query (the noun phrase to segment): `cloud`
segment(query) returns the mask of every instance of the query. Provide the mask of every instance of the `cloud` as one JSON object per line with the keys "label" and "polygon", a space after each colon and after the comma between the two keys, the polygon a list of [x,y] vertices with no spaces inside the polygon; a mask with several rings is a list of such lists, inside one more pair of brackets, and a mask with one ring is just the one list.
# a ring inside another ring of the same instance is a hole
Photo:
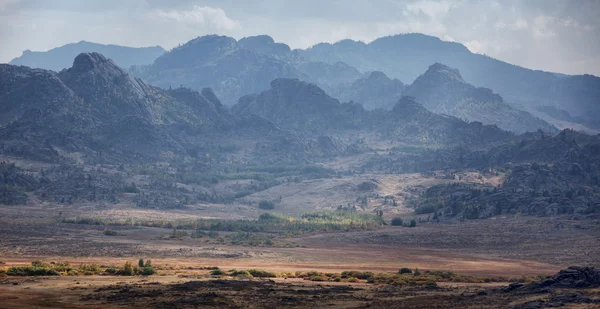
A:
{"label": "cloud", "polygon": [[22,0],[0,0],[0,11],[4,11],[10,8],[15,5],[16,5]]}
{"label": "cloud", "polygon": [[83,40],[133,46],[160,45],[168,49],[205,34],[218,34],[231,36],[238,39],[245,36],[264,34],[270,35],[277,41],[287,43],[293,48],[305,48],[320,42],[334,42],[348,38],[369,42],[379,37],[401,33],[417,32],[464,44],[472,51],[526,67],[569,73],[593,73],[600,76],[600,57],[596,51],[600,49],[600,21],[597,17],[600,12],[600,0],[581,0],[575,5],[569,0],[377,0],[336,0],[332,1],[314,0],[292,1],[270,0],[253,1],[231,0],[114,0],[91,1],[71,0],[0,0],[0,41],[5,43],[0,51],[0,62],[8,61],[26,49],[45,50],[71,42]]}
{"label": "cloud", "polygon": [[150,13],[149,16],[162,21],[171,22],[182,23],[194,26],[208,26],[217,30],[226,31],[232,31],[240,28],[239,22],[228,17],[224,10],[220,8],[216,8],[205,6],[193,6],[193,8],[189,10],[164,10],[158,9]]}

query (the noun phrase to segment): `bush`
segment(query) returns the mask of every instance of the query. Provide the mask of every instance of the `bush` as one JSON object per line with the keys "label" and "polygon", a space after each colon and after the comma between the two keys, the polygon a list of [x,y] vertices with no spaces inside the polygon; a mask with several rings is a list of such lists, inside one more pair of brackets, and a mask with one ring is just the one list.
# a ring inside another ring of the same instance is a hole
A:
{"label": "bush", "polygon": [[131,262],[127,261],[120,270],[117,271],[117,274],[120,275],[127,276],[131,276],[135,275],[135,272],[133,266]]}
{"label": "bush", "polygon": [[249,272],[248,273],[254,277],[263,278],[274,278],[278,276],[275,273],[262,270],[251,269],[247,271]]}
{"label": "bush", "polygon": [[391,220],[391,225],[394,226],[403,226],[404,224],[403,219],[398,217],[396,217]]}
{"label": "bush", "polygon": [[5,272],[9,276],[58,276],[59,274],[58,272],[52,269],[44,267],[28,266],[14,266],[16,267],[11,267]]}
{"label": "bush", "polygon": [[213,276],[222,276],[226,275],[226,272],[220,269],[217,269],[213,270],[209,273]]}
{"label": "bush", "polygon": [[118,232],[113,230],[107,229],[108,230],[104,230],[103,234],[107,236],[118,236],[119,234]]}
{"label": "bush", "polygon": [[398,272],[400,274],[412,274],[412,270],[409,268],[400,268]]}
{"label": "bush", "polygon": [[117,274],[119,270],[115,267],[110,267],[105,270],[105,273],[110,274]]}
{"label": "bush", "polygon": [[238,271],[234,270],[229,274],[232,276],[240,278],[246,278],[251,279],[253,278],[253,274],[252,276],[249,271],[246,270],[242,270]]}
{"label": "bush", "polygon": [[416,227],[417,223],[415,219],[412,219],[410,223],[409,227]]}
{"label": "bush", "polygon": [[314,275],[309,277],[309,280],[312,281],[327,281],[328,279],[329,278],[322,274],[318,275]]}
{"label": "bush", "polygon": [[83,264],[78,267],[78,271],[86,272],[90,272],[95,273],[100,271],[100,266],[96,264]]}
{"label": "bush", "polygon": [[425,283],[425,287],[430,288],[437,288],[438,286],[436,282],[431,280],[430,280]]}
{"label": "bush", "polygon": [[414,276],[420,276],[421,274],[421,273],[417,267],[414,272]]}
{"label": "bush", "polygon": [[275,208],[275,207],[274,203],[269,201],[263,200],[264,201],[260,201],[258,206],[260,209],[267,210],[271,210]]}
{"label": "bush", "polygon": [[155,274],[156,274],[156,270],[152,267],[147,267],[145,266],[138,269],[138,274],[142,276],[149,276]]}
{"label": "bush", "polygon": [[355,278],[364,280],[368,280],[370,278],[374,276],[375,275],[371,272],[350,271],[349,271],[345,271],[341,273],[341,277],[344,278]]}

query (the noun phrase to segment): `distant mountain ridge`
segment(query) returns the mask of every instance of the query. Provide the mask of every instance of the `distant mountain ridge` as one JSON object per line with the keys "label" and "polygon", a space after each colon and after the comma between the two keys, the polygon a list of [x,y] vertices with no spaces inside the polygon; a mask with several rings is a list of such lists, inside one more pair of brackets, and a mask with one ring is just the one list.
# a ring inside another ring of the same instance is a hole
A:
{"label": "distant mountain ridge", "polygon": [[[129,69],[130,74],[162,88],[187,87],[200,91],[210,87],[225,106],[233,106],[240,97],[268,90],[272,81],[278,78],[297,78],[314,84],[342,102],[351,101],[362,104],[367,109],[383,108],[389,110],[402,95],[414,96],[427,107],[438,113],[445,113],[472,121],[480,121],[486,124],[495,124],[518,133],[540,129],[547,131],[556,130],[546,120],[561,128],[567,127],[586,128],[593,132],[600,127],[599,114],[600,78],[589,75],[572,76],[531,70],[509,64],[483,55],[473,54],[463,45],[420,34],[405,34],[380,38],[368,44],[346,39],[335,44],[321,43],[305,50],[292,50],[286,44],[276,42],[266,34],[237,40],[227,36],[209,35],[196,38],[143,64],[135,64]],[[429,87],[427,97],[416,86],[408,87],[403,84],[414,81],[435,63],[441,63],[460,72],[455,81],[447,80]],[[450,91],[453,104],[430,104],[434,94],[440,99],[444,91]],[[451,84],[455,86],[443,90],[439,87]],[[128,68],[114,57],[118,66]],[[74,45],[91,43],[81,42]]]}
{"label": "distant mountain ridge", "polygon": [[133,67],[130,73],[160,87],[167,88],[181,85],[199,90],[206,87],[211,87],[226,105],[234,105],[241,96],[260,92],[269,88],[270,82],[278,78],[297,78],[316,83],[327,89],[330,83],[350,82],[359,77],[361,72],[345,64],[341,63],[310,62],[299,57],[286,45],[282,43],[275,43],[271,37],[265,35],[243,38],[238,41],[230,37],[214,35],[207,35],[192,40],[166,53],[155,60],[152,65]]}
{"label": "distant mountain ridge", "polygon": [[81,41],[77,43],[72,43],[45,51],[32,51],[28,50],[24,51],[22,55],[10,61],[9,64],[27,66],[33,68],[39,68],[56,71],[57,72],[63,69],[70,68],[74,58],[81,53],[90,52],[96,52],[102,54],[111,59],[119,66],[126,69],[133,65],[143,65],[151,63],[166,51],[160,46],[138,48],[94,43],[85,41]]}
{"label": "distant mountain ridge", "polygon": [[405,82],[412,82],[433,63],[442,63],[450,67],[459,69],[467,83],[492,89],[508,101],[535,112],[537,106],[549,106],[568,111],[574,119],[593,127],[600,126],[597,115],[600,115],[600,107],[597,103],[600,99],[600,78],[590,75],[579,75],[573,76],[533,70],[514,65],[483,55],[471,53],[464,45],[454,42],[447,42],[435,37],[415,33],[389,36],[377,39],[367,44],[359,41],[343,40],[333,44],[327,43],[320,43],[304,50],[294,50],[299,55],[310,60],[331,63],[342,61],[363,71],[381,71],[389,76],[397,78]]}

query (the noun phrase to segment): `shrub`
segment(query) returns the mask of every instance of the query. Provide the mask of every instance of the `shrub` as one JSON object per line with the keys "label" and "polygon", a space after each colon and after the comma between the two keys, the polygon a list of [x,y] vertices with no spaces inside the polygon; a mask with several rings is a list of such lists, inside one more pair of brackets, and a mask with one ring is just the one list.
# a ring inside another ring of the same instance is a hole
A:
{"label": "shrub", "polygon": [[260,201],[258,206],[260,209],[267,210],[271,210],[275,208],[275,207],[274,203],[269,201],[263,200],[264,201]]}
{"label": "shrub", "polygon": [[249,272],[248,273],[254,277],[263,278],[274,278],[278,276],[275,273],[262,270],[251,269],[247,271]]}
{"label": "shrub", "polygon": [[404,224],[403,219],[398,217],[396,217],[391,220],[391,225],[394,226],[403,226]]}
{"label": "shrub", "polygon": [[107,236],[118,236],[119,234],[118,232],[113,230],[108,229],[103,231],[103,234]]}
{"label": "shrub", "polygon": [[9,276],[58,276],[59,274],[58,272],[52,269],[44,267],[30,266],[14,266],[16,267],[11,267],[5,272]]}
{"label": "shrub", "polygon": [[115,267],[110,267],[105,270],[105,273],[110,274],[116,274],[120,271]]}
{"label": "shrub", "polygon": [[225,271],[224,271],[220,269],[216,269],[214,270],[213,270],[209,273],[213,276],[222,276],[226,275]]}
{"label": "shrub", "polygon": [[409,268],[400,268],[398,272],[400,274],[412,274],[412,270]]}
{"label": "shrub", "polygon": [[233,270],[230,275],[235,277],[244,278],[252,279],[253,278],[253,274],[252,276],[249,271],[245,270],[241,270],[239,271]]}
{"label": "shrub", "polygon": [[359,280],[359,279],[354,277],[351,277],[346,280],[349,282],[355,283],[360,281]]}
{"label": "shrub", "polygon": [[309,277],[309,280],[312,281],[327,281],[328,279],[329,278],[322,274],[318,275],[314,275]]}
{"label": "shrub", "polygon": [[100,271],[100,266],[96,264],[83,264],[78,267],[79,272],[80,271],[87,272],[91,272],[96,273],[96,272]]}
{"label": "shrub", "polygon": [[155,274],[156,274],[156,270],[152,267],[149,267],[145,266],[138,269],[138,274],[142,276],[149,276]]}
{"label": "shrub", "polygon": [[430,280],[425,283],[425,287],[430,288],[437,288],[438,286],[436,282],[431,280]]}
{"label": "shrub", "polygon": [[410,223],[409,227],[416,227],[417,223],[415,219],[412,219]]}
{"label": "shrub", "polygon": [[414,276],[420,276],[421,274],[421,273],[417,267],[414,272]]}
{"label": "shrub", "polygon": [[67,273],[73,269],[69,262],[51,262],[50,264],[55,271],[60,272],[67,272]]}
{"label": "shrub", "polygon": [[374,276],[375,275],[371,272],[350,271],[349,271],[345,271],[341,273],[341,277],[344,278],[355,278],[364,280],[368,280],[370,278]]}
{"label": "shrub", "polygon": [[120,270],[118,270],[117,274],[125,276],[131,276],[135,275],[135,272],[133,266],[131,262],[127,261]]}

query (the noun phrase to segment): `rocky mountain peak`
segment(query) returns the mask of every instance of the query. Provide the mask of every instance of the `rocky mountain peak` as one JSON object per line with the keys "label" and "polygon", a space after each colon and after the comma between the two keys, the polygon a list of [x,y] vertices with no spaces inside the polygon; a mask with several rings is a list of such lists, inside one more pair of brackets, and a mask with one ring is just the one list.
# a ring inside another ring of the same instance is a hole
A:
{"label": "rocky mountain peak", "polygon": [[392,109],[392,112],[397,115],[407,116],[414,115],[422,113],[430,113],[425,107],[416,101],[415,97],[409,96],[402,96],[401,98]]}
{"label": "rocky mountain peak", "polygon": [[113,61],[107,58],[101,54],[94,52],[90,53],[82,53],[77,56],[74,60],[73,65],[71,69],[74,72],[87,72],[99,68],[103,66],[111,66],[118,67]]}
{"label": "rocky mountain peak", "polygon": [[239,40],[238,43],[242,48],[249,49],[258,53],[264,54],[275,55],[281,57],[285,56],[291,52],[290,46],[282,43],[276,43],[273,38],[267,35],[260,35],[256,36],[246,37]]}
{"label": "rocky mountain peak", "polygon": [[466,83],[460,73],[458,69],[452,68],[440,63],[434,63],[433,65],[429,66],[428,70],[423,74],[423,76],[436,81],[441,82],[447,82]]}

